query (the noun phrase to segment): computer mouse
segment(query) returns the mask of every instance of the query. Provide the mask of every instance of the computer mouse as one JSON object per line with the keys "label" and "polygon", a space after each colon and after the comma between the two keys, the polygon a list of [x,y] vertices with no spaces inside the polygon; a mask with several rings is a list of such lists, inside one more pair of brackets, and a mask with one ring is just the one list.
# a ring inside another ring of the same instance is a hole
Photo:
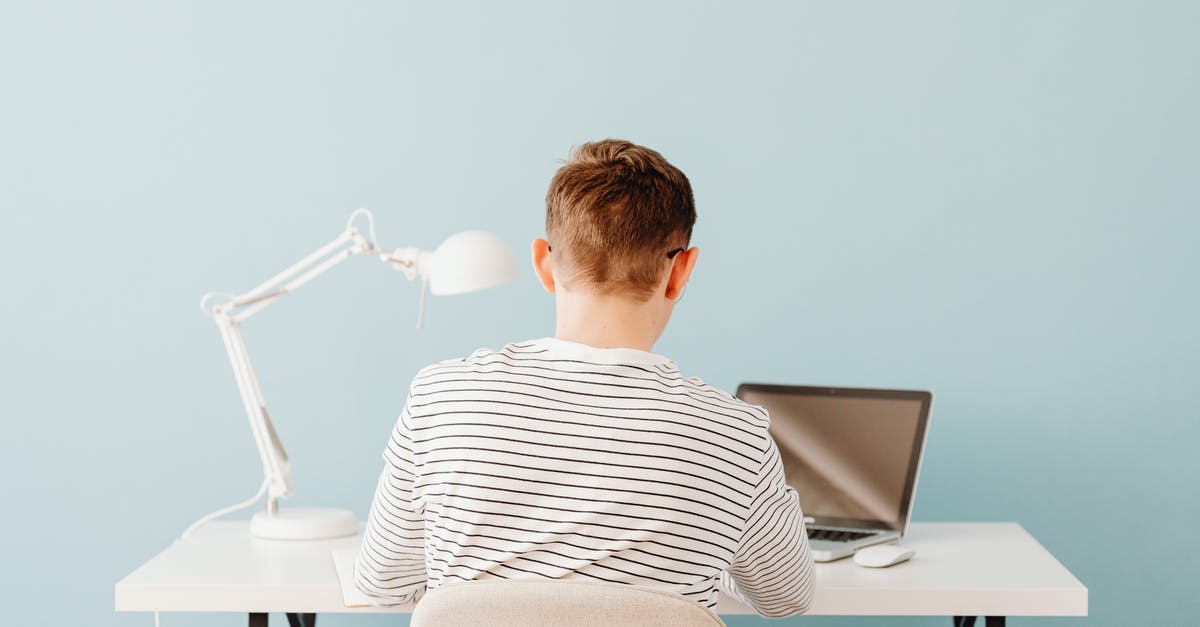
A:
{"label": "computer mouse", "polygon": [[875,568],[888,567],[908,560],[915,555],[915,550],[899,545],[890,543],[870,546],[860,549],[854,554],[853,559],[855,563],[861,566]]}

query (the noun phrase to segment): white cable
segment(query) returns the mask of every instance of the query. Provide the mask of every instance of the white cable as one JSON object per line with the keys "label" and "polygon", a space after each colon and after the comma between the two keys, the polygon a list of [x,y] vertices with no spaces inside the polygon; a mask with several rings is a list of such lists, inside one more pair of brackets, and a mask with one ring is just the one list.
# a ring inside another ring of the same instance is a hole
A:
{"label": "white cable", "polygon": [[210,300],[217,297],[222,297],[228,301],[233,301],[236,297],[235,295],[224,292],[208,292],[203,295],[200,301],[200,306],[201,310],[205,315],[212,316],[214,315],[213,308],[209,304]]}
{"label": "white cable", "polygon": [[418,315],[416,326],[417,329],[423,329],[423,321],[425,308],[427,288],[427,278],[422,274],[421,281],[421,290]]}
{"label": "white cable", "polygon": [[154,615],[155,627],[160,627],[160,621],[159,612],[155,610]]}
{"label": "white cable", "polygon": [[360,208],[353,211],[347,222],[347,230],[354,229],[353,224],[356,218],[360,215],[365,215],[367,219],[369,240],[372,245],[377,244],[374,221],[372,212],[368,209],[364,208]]}
{"label": "white cable", "polygon": [[180,540],[186,539],[198,528],[217,518],[251,506],[259,500],[267,489],[269,483],[269,479],[264,479],[256,494],[251,498],[231,506],[218,510],[207,515],[198,520],[186,529],[180,537]]}

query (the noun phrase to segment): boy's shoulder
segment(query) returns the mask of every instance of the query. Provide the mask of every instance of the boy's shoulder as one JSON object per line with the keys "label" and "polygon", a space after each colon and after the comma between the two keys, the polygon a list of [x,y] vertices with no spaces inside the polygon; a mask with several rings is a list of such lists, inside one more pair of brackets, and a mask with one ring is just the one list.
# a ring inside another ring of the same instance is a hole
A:
{"label": "boy's shoulder", "polygon": [[687,384],[697,397],[718,402],[732,409],[736,409],[744,415],[747,422],[764,429],[768,428],[770,420],[768,412],[764,407],[747,403],[722,389],[708,384],[700,378],[692,376],[681,380]]}
{"label": "boy's shoulder", "polygon": [[480,348],[465,356],[446,359],[428,365],[420,369],[416,378],[421,379],[445,370],[462,369],[466,367],[491,365],[497,363],[497,360],[519,354],[522,348],[528,348],[532,343],[526,342],[524,343],[509,343],[499,350],[488,348]]}
{"label": "boy's shoulder", "polygon": [[414,384],[427,383],[446,378],[502,378],[518,374],[522,376],[555,378],[564,376],[595,375],[597,384],[615,391],[637,389],[640,396],[648,391],[661,395],[666,402],[687,405],[764,431],[769,425],[769,416],[765,408],[747,403],[722,389],[709,384],[699,377],[683,377],[674,362],[663,356],[637,351],[623,353],[609,349],[595,349],[592,354],[582,353],[576,345],[565,345],[556,341],[544,339],[510,343],[499,349],[481,348],[466,356],[440,361],[422,368],[414,380]]}
{"label": "boy's shoulder", "polygon": [[531,342],[518,342],[506,345],[500,349],[480,348],[466,356],[447,359],[430,364],[420,369],[413,379],[413,387],[428,387],[441,381],[469,379],[494,379],[513,374],[516,367],[519,375],[522,364],[515,362],[525,354],[525,358],[538,356],[538,352]]}

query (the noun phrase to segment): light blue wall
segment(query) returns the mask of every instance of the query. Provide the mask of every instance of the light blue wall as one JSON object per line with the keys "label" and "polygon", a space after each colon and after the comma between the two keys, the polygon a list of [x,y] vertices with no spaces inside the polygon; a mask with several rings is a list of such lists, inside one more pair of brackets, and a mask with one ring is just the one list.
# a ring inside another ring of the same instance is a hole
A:
{"label": "light blue wall", "polygon": [[[171,541],[193,518],[252,493],[260,471],[216,330],[196,306],[205,290],[245,290],[333,236],[353,207],[373,207],[384,244],[432,246],[453,231],[475,226],[499,232],[521,252],[540,231],[543,191],[559,160],[575,142],[615,135],[656,147],[692,177],[698,203],[700,266],[660,350],[691,373],[730,389],[743,380],[930,388],[937,396],[916,520],[1019,520],[1091,588],[1092,625],[1161,624],[1200,619],[1195,594],[1200,365],[1199,220],[1200,4],[1183,2],[471,3],[5,2],[0,10],[0,285],[4,291],[0,407],[4,508],[2,593],[7,623],[151,625],[150,617],[112,613],[112,584]],[[296,503],[367,508],[383,444],[411,375],[426,362],[552,332],[552,303],[526,269],[519,286],[430,302],[427,329],[413,330],[418,290],[379,264],[360,258],[254,319],[245,330],[282,434],[295,460]],[[169,616],[163,625],[243,625],[242,616]],[[330,617],[322,625],[387,625],[382,619]],[[859,620],[799,619],[782,624],[859,624]],[[1078,620],[1013,620],[1013,624],[1079,624]]]}

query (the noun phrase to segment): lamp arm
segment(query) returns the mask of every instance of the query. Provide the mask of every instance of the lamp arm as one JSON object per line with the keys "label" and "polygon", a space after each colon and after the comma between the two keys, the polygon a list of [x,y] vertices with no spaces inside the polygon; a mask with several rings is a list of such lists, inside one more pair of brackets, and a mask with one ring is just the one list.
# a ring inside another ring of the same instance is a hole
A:
{"label": "lamp arm", "polygon": [[[241,296],[232,298],[233,302],[249,300],[259,296],[287,280],[293,275],[316,262],[349,241],[356,240],[374,245],[375,240],[375,233],[373,216],[369,210],[361,208],[353,211],[347,222],[346,228],[337,238],[314,251],[288,268]],[[354,224],[355,219],[360,215],[365,215],[367,222],[368,237],[364,239]],[[202,309],[204,309],[204,300],[202,300]]]}
{"label": "lamp arm", "polygon": [[257,378],[244,343],[239,324],[228,315],[222,313],[215,316],[239,391],[242,402],[263,468],[263,472],[268,484],[268,510],[273,511],[278,499],[288,497],[293,490],[290,478],[290,465],[285,451],[273,428]]}
{"label": "lamp arm", "polygon": [[297,289],[319,275],[340,264],[354,255],[375,250],[375,244],[365,239],[356,230],[348,229],[332,241],[274,277],[246,293],[234,298],[220,306],[236,320],[241,322],[270,305],[278,298]]}
{"label": "lamp arm", "polygon": [[[427,263],[425,254],[415,248],[406,248],[383,252],[374,242],[365,239],[354,230],[348,230],[317,252],[288,269],[245,294],[233,297],[227,302],[208,309],[202,300],[202,308],[212,315],[219,309],[227,313],[237,322],[242,322],[268,306],[281,296],[293,292],[313,279],[357,254],[370,253],[404,273],[408,279],[413,280],[422,269],[422,263]],[[311,268],[306,267],[338,247],[348,243],[353,245],[329,256]],[[282,285],[278,285],[282,281],[288,281]]]}
{"label": "lamp arm", "polygon": [[[293,492],[287,455],[274,428],[254,369],[241,332],[241,323],[285,295],[294,291],[318,276],[358,254],[371,254],[401,271],[411,280],[421,272],[425,257],[418,249],[409,248],[383,252],[375,242],[373,218],[368,210],[360,209],[352,213],[344,231],[331,241],[251,290],[241,295],[206,294],[201,301],[201,309],[214,318],[220,331],[269,486],[268,512],[274,514],[278,499],[288,497]],[[358,215],[366,215],[368,223],[368,236],[364,236],[353,224]],[[217,304],[209,304],[216,296],[227,296],[228,300]]]}

